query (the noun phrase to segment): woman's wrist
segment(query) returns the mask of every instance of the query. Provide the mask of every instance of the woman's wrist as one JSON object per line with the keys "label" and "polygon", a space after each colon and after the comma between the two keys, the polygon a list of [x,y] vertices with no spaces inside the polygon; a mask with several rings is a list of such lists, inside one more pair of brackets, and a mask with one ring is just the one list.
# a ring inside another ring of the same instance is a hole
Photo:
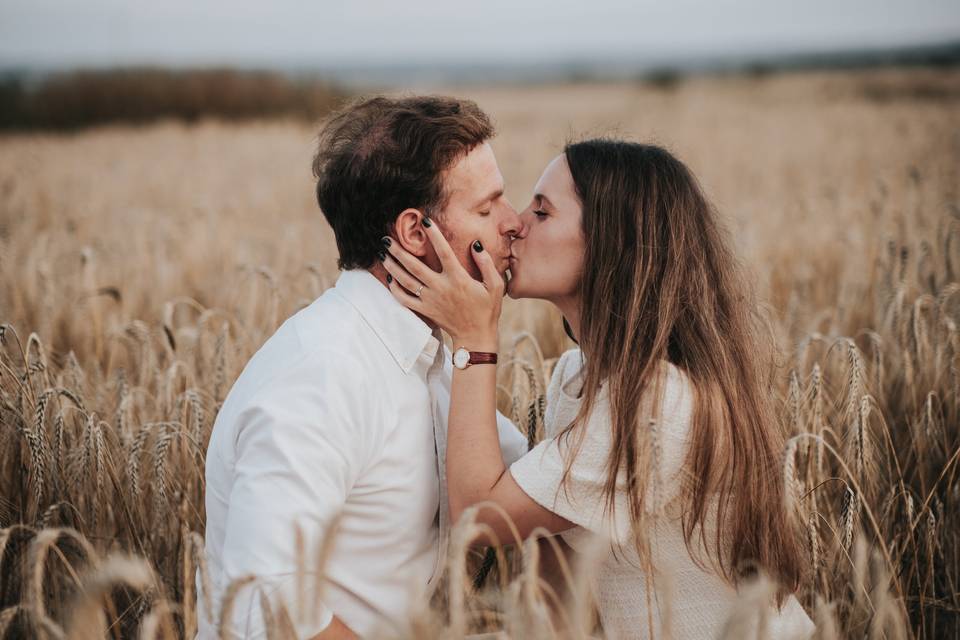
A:
{"label": "woman's wrist", "polygon": [[451,336],[453,345],[453,351],[463,348],[469,351],[482,352],[497,352],[499,347],[499,336],[497,331],[484,331],[480,332]]}

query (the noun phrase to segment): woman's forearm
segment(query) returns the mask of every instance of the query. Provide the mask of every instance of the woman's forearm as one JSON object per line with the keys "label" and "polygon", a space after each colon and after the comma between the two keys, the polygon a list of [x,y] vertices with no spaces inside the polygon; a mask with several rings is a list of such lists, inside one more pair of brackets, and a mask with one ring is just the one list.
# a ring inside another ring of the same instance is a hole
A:
{"label": "woman's forearm", "polygon": [[[477,514],[476,521],[484,526],[486,532],[473,540],[472,545],[510,544],[523,539],[539,527],[553,533],[569,529],[574,523],[540,505],[519,486],[506,468],[500,447],[496,409],[496,365],[478,363],[463,370],[455,369],[452,377],[446,461],[448,503],[451,521],[456,523],[466,509],[482,502],[492,502],[501,507],[495,511],[484,509]],[[454,349],[462,347],[475,351],[495,351],[497,343],[496,337],[482,337],[474,339],[454,340]]]}
{"label": "woman's forearm", "polygon": [[[452,376],[446,464],[449,505],[451,520],[456,523],[463,510],[477,503],[489,499],[491,491],[506,469],[503,462],[496,421],[496,364],[476,364],[461,370],[455,368]],[[472,351],[497,351],[498,338],[495,333],[470,338],[454,339],[454,350],[462,347]]]}

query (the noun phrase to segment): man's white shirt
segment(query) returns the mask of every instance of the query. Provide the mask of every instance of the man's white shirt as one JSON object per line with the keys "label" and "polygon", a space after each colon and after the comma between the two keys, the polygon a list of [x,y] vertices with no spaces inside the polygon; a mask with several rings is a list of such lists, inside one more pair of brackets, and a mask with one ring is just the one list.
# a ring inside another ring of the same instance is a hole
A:
{"label": "man's white shirt", "polygon": [[[226,625],[239,637],[264,637],[264,598],[276,614],[279,601],[287,604],[299,638],[308,638],[325,628],[335,614],[361,637],[379,631],[400,632],[412,607],[429,593],[442,568],[446,534],[445,449],[452,364],[439,335],[402,304],[367,270],[343,271],[336,284],[313,303],[287,320],[251,359],[229,393],[217,417],[208,448],[206,463],[206,553],[211,594],[204,594],[201,576],[197,575],[199,639],[215,638],[224,593],[231,581],[251,574],[259,577],[238,592]],[[502,451],[507,466],[527,451],[526,438],[499,412],[497,416]],[[337,515],[335,539],[317,580],[319,542]],[[211,596],[214,621],[206,616],[205,596]],[[294,533],[298,525],[303,534],[300,552]],[[297,564],[306,559],[306,573]]]}

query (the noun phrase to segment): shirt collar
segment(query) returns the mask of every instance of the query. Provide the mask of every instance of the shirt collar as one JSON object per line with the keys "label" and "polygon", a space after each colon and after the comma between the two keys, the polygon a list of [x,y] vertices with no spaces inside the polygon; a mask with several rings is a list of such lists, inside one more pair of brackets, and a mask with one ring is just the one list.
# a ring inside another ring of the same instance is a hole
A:
{"label": "shirt collar", "polygon": [[353,306],[378,337],[404,372],[409,373],[422,353],[431,359],[435,359],[440,343],[439,329],[432,329],[412,311],[399,302],[373,274],[364,269],[343,270],[335,285],[335,290]]}

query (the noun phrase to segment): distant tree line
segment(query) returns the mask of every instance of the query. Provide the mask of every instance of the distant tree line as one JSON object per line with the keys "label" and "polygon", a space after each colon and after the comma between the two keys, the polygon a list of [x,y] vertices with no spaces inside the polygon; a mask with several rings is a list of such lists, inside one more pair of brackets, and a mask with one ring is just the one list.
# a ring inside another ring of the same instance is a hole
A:
{"label": "distant tree line", "polygon": [[68,130],[106,123],[142,123],[168,118],[190,121],[208,117],[230,120],[285,116],[314,119],[331,109],[345,94],[333,86],[317,81],[297,80],[275,72],[225,69],[177,70],[154,68],[130,68],[110,70],[87,70],[53,74],[36,81],[12,73],[0,78],[0,129],[11,130],[47,129]]}

